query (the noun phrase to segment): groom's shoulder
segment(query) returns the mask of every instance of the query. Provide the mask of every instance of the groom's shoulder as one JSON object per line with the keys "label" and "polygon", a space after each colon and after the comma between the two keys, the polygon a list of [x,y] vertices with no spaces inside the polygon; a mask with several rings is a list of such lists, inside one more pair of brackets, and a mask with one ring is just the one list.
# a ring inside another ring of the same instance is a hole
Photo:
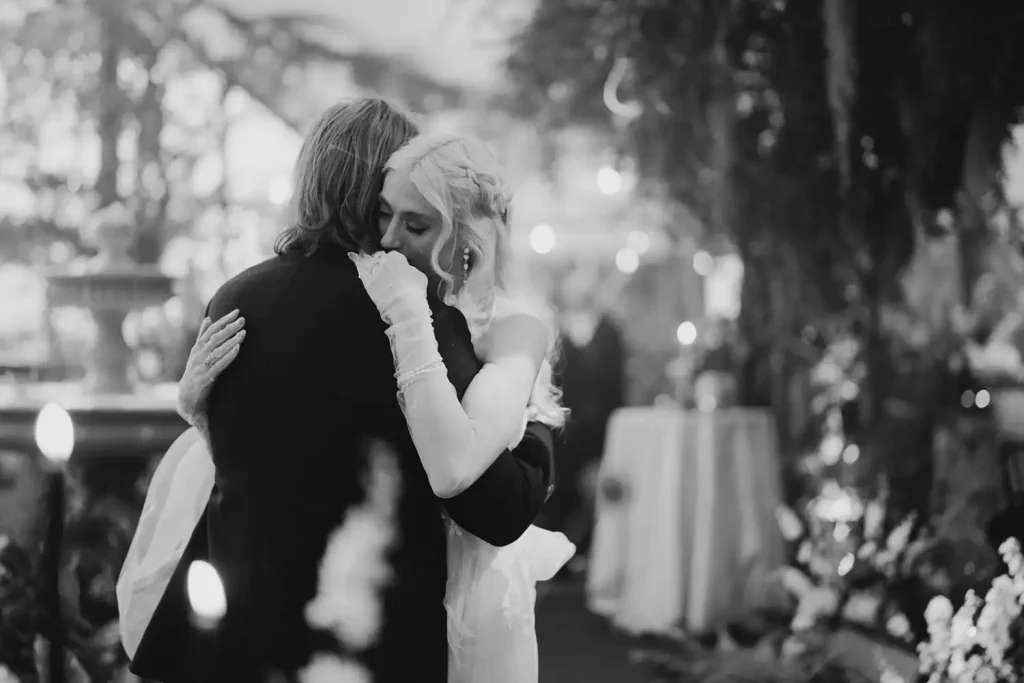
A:
{"label": "groom's shoulder", "polygon": [[249,267],[227,280],[217,289],[211,302],[211,306],[221,302],[234,302],[251,294],[257,294],[271,287],[275,282],[279,282],[286,273],[295,267],[294,259],[284,256],[277,255]]}
{"label": "groom's shoulder", "polygon": [[359,280],[357,271],[343,250],[322,248],[310,254],[290,253],[276,255],[246,269],[231,278],[218,289],[211,301],[211,311],[228,311],[247,301],[266,301],[268,297],[277,298],[291,292],[297,295],[308,295],[310,290],[316,290],[317,299],[346,299],[369,300]]}

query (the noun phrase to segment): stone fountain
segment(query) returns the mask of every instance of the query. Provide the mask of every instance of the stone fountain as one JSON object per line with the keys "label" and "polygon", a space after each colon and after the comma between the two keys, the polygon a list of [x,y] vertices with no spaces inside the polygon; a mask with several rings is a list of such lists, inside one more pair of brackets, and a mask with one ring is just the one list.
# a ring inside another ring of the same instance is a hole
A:
{"label": "stone fountain", "polygon": [[187,427],[174,410],[175,386],[171,384],[140,386],[132,382],[130,370],[132,353],[121,332],[127,315],[134,310],[163,304],[173,295],[173,280],[154,266],[140,266],[128,256],[134,232],[132,215],[123,205],[114,204],[94,215],[94,241],[99,254],[87,262],[45,272],[49,307],[76,307],[90,311],[95,321],[97,334],[86,364],[86,376],[82,382],[0,384],[0,450],[34,451],[33,423],[40,408],[48,402],[57,402],[70,412],[75,422],[77,439],[73,460],[85,461],[137,459],[162,452]]}
{"label": "stone fountain", "polygon": [[[74,559],[74,570],[66,574],[75,580],[65,588],[63,574],[59,586],[62,614],[71,615],[79,633],[97,634],[117,617],[113,588],[135,520],[141,509],[140,478],[156,455],[163,453],[186,426],[175,411],[176,385],[143,385],[132,380],[132,353],[121,332],[129,312],[166,303],[173,295],[173,280],[152,267],[134,264],[128,255],[134,232],[133,216],[121,205],[114,205],[94,215],[94,240],[99,255],[86,262],[44,272],[48,308],[73,307],[89,311],[96,323],[96,337],[86,360],[84,381],[76,382],[12,382],[0,384],[0,535],[7,535],[30,553],[41,546],[53,509],[66,509],[66,528],[60,538],[64,556]],[[35,441],[35,421],[47,403],[58,403],[70,414],[74,424],[74,445],[69,466],[76,493],[68,497],[62,508],[54,508],[52,493],[64,480],[49,477]],[[90,662],[82,661],[96,680],[112,680],[111,663],[92,657]]]}

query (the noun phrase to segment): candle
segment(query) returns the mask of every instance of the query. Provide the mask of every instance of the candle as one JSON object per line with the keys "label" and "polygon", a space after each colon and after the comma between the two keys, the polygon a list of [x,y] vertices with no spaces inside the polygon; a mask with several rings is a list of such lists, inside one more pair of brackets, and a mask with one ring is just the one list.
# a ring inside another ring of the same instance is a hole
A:
{"label": "candle", "polygon": [[192,622],[195,629],[196,654],[195,659],[197,670],[195,678],[198,682],[208,680],[213,670],[214,642],[216,628],[226,613],[226,597],[223,584],[217,571],[210,563],[197,559],[190,564],[187,575],[187,593],[192,615]]}
{"label": "candle", "polygon": [[205,630],[209,630],[217,625],[226,613],[226,598],[222,582],[215,568],[209,563],[198,559],[190,565],[187,576],[187,592],[195,623],[198,628]]}

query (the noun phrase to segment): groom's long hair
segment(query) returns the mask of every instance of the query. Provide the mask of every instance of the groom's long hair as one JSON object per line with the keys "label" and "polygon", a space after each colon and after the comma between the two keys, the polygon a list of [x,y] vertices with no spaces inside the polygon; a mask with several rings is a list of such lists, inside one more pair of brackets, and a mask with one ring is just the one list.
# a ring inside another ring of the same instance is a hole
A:
{"label": "groom's long hair", "polygon": [[419,131],[408,114],[381,98],[361,98],[333,105],[321,116],[306,136],[298,156],[293,174],[292,194],[288,211],[288,226],[278,237],[274,246],[277,254],[298,251],[311,254],[321,244],[334,243],[350,251],[374,252],[381,248],[378,228],[378,202],[388,158]]}

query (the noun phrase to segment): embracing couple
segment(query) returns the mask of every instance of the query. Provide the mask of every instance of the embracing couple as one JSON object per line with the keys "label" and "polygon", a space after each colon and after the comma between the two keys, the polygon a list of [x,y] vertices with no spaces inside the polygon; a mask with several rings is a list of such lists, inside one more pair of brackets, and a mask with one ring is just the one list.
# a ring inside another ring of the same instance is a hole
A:
{"label": "embracing couple", "polygon": [[[338,644],[306,622],[328,539],[350,510],[364,502],[368,442],[385,442],[395,454],[401,482],[395,517],[396,540],[387,557],[392,577],[382,593],[382,622],[376,643],[358,657],[376,683],[536,683],[535,581],[549,579],[575,552],[565,537],[530,526],[553,487],[553,433],[567,418],[551,376],[554,331],[545,306],[514,288],[509,228],[510,194],[499,165],[480,141],[461,135],[420,135],[409,116],[377,98],[334,105],[315,123],[298,156],[288,228],[277,238],[276,256],[230,279],[214,296],[179,388],[179,411],[194,426],[171,447],[158,468],[118,588],[122,636],[136,674],[166,683],[197,680],[265,681],[269,671],[292,674]],[[208,559],[223,580],[227,609],[212,642],[202,641],[190,625],[185,590],[186,564],[197,558]]]}

